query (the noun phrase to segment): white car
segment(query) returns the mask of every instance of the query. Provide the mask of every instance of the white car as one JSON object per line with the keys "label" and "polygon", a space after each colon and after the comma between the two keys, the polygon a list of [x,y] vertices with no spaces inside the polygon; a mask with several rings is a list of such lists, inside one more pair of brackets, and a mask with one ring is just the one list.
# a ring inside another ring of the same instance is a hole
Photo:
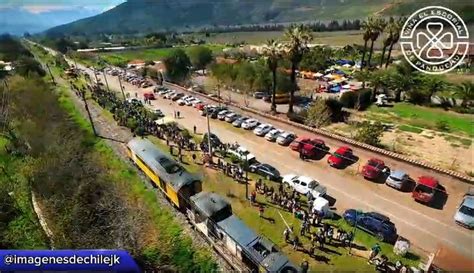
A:
{"label": "white car", "polygon": [[254,134],[258,136],[263,136],[267,134],[267,133],[273,129],[273,126],[269,124],[260,124],[253,130]]}
{"label": "white car", "polygon": [[227,110],[223,110],[219,112],[217,116],[218,119],[220,120],[224,120],[226,116],[227,115],[231,113],[231,111]]}
{"label": "white car", "polygon": [[165,94],[164,97],[166,99],[171,99],[171,97],[175,95],[177,92],[178,91],[173,90],[172,91]]}
{"label": "white car", "polygon": [[282,146],[289,145],[295,138],[296,140],[296,136],[294,133],[290,132],[283,132],[277,137],[276,142],[277,143],[280,145],[284,145]]}
{"label": "white car", "polygon": [[197,98],[192,97],[185,100],[187,106],[192,106],[193,101]]}
{"label": "white car", "polygon": [[236,147],[238,148],[232,147],[227,151],[231,154],[243,161],[247,160],[249,163],[254,161],[255,160],[255,156],[248,151],[245,147],[240,146]]}
{"label": "white car", "polygon": [[192,104],[188,105],[189,106],[193,106],[193,107],[200,103],[202,103],[202,101],[196,98],[195,98],[189,102]]}
{"label": "white car", "polygon": [[464,227],[469,229],[473,229],[474,227],[474,188],[470,188],[468,192],[465,194],[463,199],[461,203],[458,207],[454,217],[455,222],[460,225]]}
{"label": "white car", "polygon": [[265,139],[272,142],[276,141],[276,140],[280,134],[284,133],[284,130],[278,129],[272,129],[265,135]]}
{"label": "white car", "polygon": [[255,119],[251,118],[249,119],[248,119],[242,123],[241,127],[244,129],[249,130],[253,129],[259,125],[259,121]]}
{"label": "white car", "polygon": [[321,197],[325,195],[327,191],[326,187],[321,185],[319,182],[312,178],[305,176],[299,176],[294,174],[284,175],[282,181],[283,185],[293,188],[300,194],[307,195],[309,191],[314,198]]}
{"label": "white car", "polygon": [[181,106],[187,105],[186,104],[186,99],[185,101],[182,97],[181,99],[177,100],[177,104]]}
{"label": "white car", "polygon": [[231,123],[236,120],[236,119],[240,117],[241,116],[236,113],[230,112],[232,113],[227,114],[225,118],[225,121]]}

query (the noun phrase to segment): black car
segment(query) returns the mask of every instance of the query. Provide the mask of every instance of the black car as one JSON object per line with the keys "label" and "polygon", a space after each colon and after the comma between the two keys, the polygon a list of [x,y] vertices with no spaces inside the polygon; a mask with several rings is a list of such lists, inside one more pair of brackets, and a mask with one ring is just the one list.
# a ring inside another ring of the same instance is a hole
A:
{"label": "black car", "polygon": [[279,171],[271,165],[263,163],[257,163],[250,165],[250,167],[249,168],[251,172],[256,173],[265,177],[269,180],[278,181],[279,181],[281,177]]}
{"label": "black car", "polygon": [[218,117],[218,113],[224,110],[228,110],[227,109],[226,107],[216,107],[214,108],[213,108],[211,112],[208,113],[209,117],[213,119],[217,119]]}
{"label": "black car", "polygon": [[[210,135],[210,139],[213,150],[213,152],[215,148],[222,145],[222,143],[219,138],[215,134],[211,133]],[[206,132],[203,137],[203,139],[200,145],[201,150],[205,152],[208,152],[208,143],[209,145],[208,139],[208,135]]]}
{"label": "black car", "polygon": [[398,237],[396,228],[393,222],[391,222],[389,217],[376,212],[364,212],[353,209],[349,209],[344,212],[343,217],[350,225],[355,226],[369,233],[374,235],[381,241],[392,243],[396,241]]}

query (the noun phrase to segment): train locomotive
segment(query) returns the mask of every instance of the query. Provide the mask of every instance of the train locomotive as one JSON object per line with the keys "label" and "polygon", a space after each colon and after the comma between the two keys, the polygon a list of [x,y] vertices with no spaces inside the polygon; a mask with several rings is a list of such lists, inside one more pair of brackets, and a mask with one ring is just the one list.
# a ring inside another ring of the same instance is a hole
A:
{"label": "train locomotive", "polygon": [[236,270],[243,272],[271,272],[292,273],[300,272],[299,268],[291,263],[285,255],[278,249],[276,245],[266,238],[257,234],[243,223],[240,219],[233,215],[231,204],[222,197],[215,193],[202,191],[202,182],[184,169],[181,165],[172,158],[158,149],[154,144],[147,139],[139,138],[133,138],[127,145],[127,153],[133,163],[145,173],[148,177],[163,193],[172,204],[187,216],[191,223],[206,239],[221,256]]}

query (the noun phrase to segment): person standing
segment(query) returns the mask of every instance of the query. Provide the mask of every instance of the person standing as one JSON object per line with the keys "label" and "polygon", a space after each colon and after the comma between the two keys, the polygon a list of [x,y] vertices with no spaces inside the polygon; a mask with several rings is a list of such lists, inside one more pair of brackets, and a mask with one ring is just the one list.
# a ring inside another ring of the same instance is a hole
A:
{"label": "person standing", "polygon": [[259,217],[262,218],[263,218],[264,210],[264,208],[262,204],[260,204],[259,209]]}
{"label": "person standing", "polygon": [[309,264],[305,259],[301,264],[301,273],[307,273],[309,270]]}
{"label": "person standing", "polygon": [[194,124],[193,129],[194,134],[196,134],[197,130],[196,124],[195,126]]}
{"label": "person standing", "polygon": [[381,249],[380,245],[377,243],[371,248],[371,252],[369,258],[368,263],[371,264],[374,258],[380,253]]}
{"label": "person standing", "polygon": [[294,250],[298,250],[299,242],[299,237],[296,235],[295,234],[293,241],[293,248]]}

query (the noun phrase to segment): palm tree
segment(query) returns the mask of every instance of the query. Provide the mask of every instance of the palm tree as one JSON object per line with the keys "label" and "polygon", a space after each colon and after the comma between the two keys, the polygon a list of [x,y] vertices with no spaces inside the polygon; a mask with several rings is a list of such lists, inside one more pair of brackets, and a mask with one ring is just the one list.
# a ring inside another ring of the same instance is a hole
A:
{"label": "palm tree", "polygon": [[361,27],[361,28],[364,32],[363,34],[364,46],[363,53],[361,61],[361,69],[365,68],[364,67],[365,56],[366,56],[368,40],[370,39],[370,35],[372,31],[372,24],[373,26],[372,19],[373,21],[372,17],[369,17],[366,21],[362,22]]}
{"label": "palm tree", "polygon": [[280,43],[272,39],[268,40],[264,48],[264,54],[266,58],[266,63],[269,69],[272,73],[272,96],[271,111],[275,113],[277,107],[275,102],[276,98],[277,74],[278,63],[282,56],[282,52]]}
{"label": "palm tree", "polygon": [[294,25],[289,27],[286,31],[284,35],[288,42],[285,44],[286,48],[286,53],[291,64],[291,78],[292,88],[290,92],[290,99],[288,113],[293,113],[294,95],[295,90],[297,86],[296,81],[296,71],[305,53],[308,49],[308,44],[312,39],[311,31],[306,26],[302,25]]}
{"label": "palm tree", "polygon": [[372,31],[370,35],[371,44],[368,59],[367,64],[370,68],[370,64],[372,56],[374,50],[373,49],[375,41],[377,40],[383,31],[386,25],[386,23],[384,19],[378,17],[374,19],[373,20]]}
{"label": "palm tree", "polygon": [[470,81],[464,81],[460,84],[455,86],[454,89],[454,94],[459,98],[462,100],[461,105],[462,106],[464,107],[474,100],[474,84]]}
{"label": "palm tree", "polygon": [[403,19],[405,18],[400,18],[392,23],[392,37],[386,61],[385,67],[387,68],[390,62],[391,55],[393,48],[394,45],[399,42],[400,37],[400,33],[402,29],[405,20]]}
{"label": "palm tree", "polygon": [[384,31],[386,34],[386,35],[383,41],[383,46],[382,53],[381,57],[380,68],[382,68],[384,61],[385,53],[387,48],[391,45],[394,34],[395,28],[394,24],[395,24],[394,18],[392,17],[390,17],[389,21],[386,26]]}

